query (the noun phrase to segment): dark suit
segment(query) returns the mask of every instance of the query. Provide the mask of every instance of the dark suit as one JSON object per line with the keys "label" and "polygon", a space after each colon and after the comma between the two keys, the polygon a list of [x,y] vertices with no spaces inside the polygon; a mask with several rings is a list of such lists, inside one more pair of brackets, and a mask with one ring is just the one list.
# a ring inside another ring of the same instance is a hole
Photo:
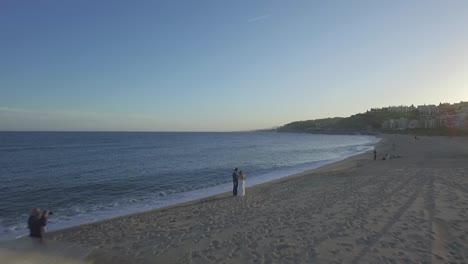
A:
{"label": "dark suit", "polygon": [[232,176],[233,180],[233,196],[237,196],[238,188],[238,172],[234,171],[236,172],[233,172]]}

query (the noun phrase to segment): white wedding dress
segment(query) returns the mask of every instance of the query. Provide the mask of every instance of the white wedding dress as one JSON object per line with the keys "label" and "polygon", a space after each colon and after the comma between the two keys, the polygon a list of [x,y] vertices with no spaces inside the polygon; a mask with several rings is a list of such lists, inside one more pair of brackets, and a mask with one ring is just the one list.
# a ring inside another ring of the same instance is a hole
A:
{"label": "white wedding dress", "polygon": [[245,179],[240,179],[239,186],[240,184],[239,188],[240,186],[240,194],[238,195],[242,196],[245,196]]}

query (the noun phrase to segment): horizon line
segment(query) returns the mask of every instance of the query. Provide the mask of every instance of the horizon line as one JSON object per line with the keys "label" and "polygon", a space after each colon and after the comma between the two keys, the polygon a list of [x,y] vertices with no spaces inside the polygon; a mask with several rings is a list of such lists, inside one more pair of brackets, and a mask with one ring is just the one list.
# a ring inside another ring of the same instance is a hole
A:
{"label": "horizon line", "polygon": [[249,130],[227,131],[153,131],[125,130],[0,130],[0,133],[10,133],[14,132],[29,133],[27,132],[34,133],[43,132],[66,133],[231,133],[252,132],[268,130],[273,130],[273,128],[270,129],[257,129]]}

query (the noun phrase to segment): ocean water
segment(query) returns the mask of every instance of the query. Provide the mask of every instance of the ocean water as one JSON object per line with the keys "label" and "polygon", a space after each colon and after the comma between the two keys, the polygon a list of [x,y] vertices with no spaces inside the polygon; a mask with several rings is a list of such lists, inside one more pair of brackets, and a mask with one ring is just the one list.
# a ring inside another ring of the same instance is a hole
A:
{"label": "ocean water", "polygon": [[52,132],[0,132],[0,239],[16,238],[27,234],[26,223],[28,215],[33,207],[48,208],[54,212],[50,219],[48,230],[54,230],[113,217],[163,207],[232,190],[231,172],[237,166],[248,175],[247,187],[321,166],[371,149],[379,139],[369,136],[322,135],[259,132],[243,133],[160,133]]}

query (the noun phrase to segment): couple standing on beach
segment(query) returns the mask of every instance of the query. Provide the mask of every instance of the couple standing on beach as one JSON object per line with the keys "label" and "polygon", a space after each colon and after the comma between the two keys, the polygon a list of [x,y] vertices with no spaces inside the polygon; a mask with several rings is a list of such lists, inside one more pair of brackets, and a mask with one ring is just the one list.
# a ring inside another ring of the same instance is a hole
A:
{"label": "couple standing on beach", "polygon": [[[240,196],[245,196],[245,181],[246,177],[243,172],[238,170],[238,168],[235,168],[234,172],[232,173],[233,187],[233,196],[237,196],[238,194],[238,189],[240,186]],[[240,185],[239,187],[239,183],[240,181]]]}

